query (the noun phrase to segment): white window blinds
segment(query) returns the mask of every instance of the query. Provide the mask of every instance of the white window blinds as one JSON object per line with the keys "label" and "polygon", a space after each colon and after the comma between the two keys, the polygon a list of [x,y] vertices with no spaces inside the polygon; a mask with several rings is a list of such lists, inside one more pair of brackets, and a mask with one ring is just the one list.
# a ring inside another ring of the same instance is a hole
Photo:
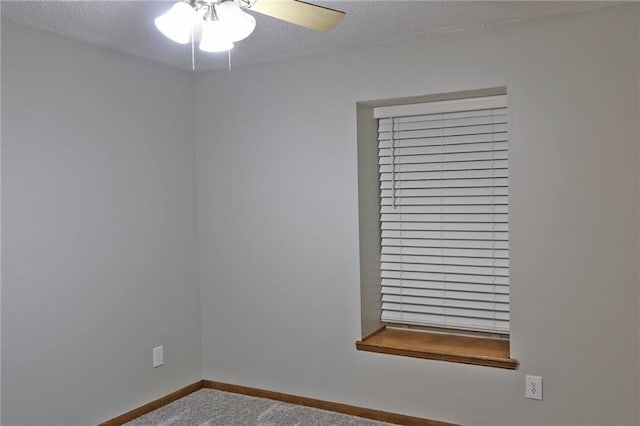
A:
{"label": "white window blinds", "polygon": [[378,120],[380,195],[382,320],[386,322],[504,333],[509,333],[508,161],[506,95],[488,97],[374,108],[374,115]]}

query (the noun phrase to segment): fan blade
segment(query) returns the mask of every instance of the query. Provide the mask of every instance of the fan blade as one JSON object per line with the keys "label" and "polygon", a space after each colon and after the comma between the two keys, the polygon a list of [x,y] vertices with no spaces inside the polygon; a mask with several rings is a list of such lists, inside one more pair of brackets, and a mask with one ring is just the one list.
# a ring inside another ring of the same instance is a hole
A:
{"label": "fan blade", "polygon": [[314,30],[324,32],[328,31],[337,25],[345,16],[344,12],[339,11],[295,0],[257,0],[251,8],[251,10],[279,19]]}

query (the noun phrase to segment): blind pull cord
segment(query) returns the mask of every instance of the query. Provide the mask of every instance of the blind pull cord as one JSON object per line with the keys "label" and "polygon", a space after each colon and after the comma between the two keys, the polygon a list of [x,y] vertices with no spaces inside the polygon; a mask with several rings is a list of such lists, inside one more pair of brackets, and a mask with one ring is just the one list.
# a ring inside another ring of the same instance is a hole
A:
{"label": "blind pull cord", "polygon": [[191,32],[191,51],[192,67],[192,71],[195,71],[195,58],[194,39],[194,30],[192,25]]}
{"label": "blind pull cord", "polygon": [[444,168],[443,164],[445,147],[444,133],[445,125],[445,114],[441,114],[440,141],[440,150],[439,173],[439,180],[438,184],[439,188],[439,235],[440,257],[442,280],[443,295],[442,304],[444,310],[443,314],[444,318],[444,323],[448,324],[448,316],[446,315],[447,295],[447,284],[444,258],[443,217],[443,209],[444,205],[443,200],[443,176]]}
{"label": "blind pull cord", "polygon": [[391,121],[391,135],[392,147],[391,151],[392,171],[391,175],[392,191],[392,207],[394,211],[396,208],[396,182],[395,178],[396,166],[396,149],[397,143],[395,135],[396,127],[396,122],[397,118],[392,116]]}
{"label": "blind pull cord", "polygon": [[395,174],[396,174],[397,154],[397,146],[398,142],[396,136],[397,127],[398,121],[398,117],[392,117],[392,192],[392,203],[394,211],[398,210],[400,226],[399,232],[400,242],[400,292],[400,311],[404,313],[404,264],[403,259],[402,236],[403,227],[402,226],[402,215],[401,206],[397,206],[396,201],[396,194],[397,186]]}
{"label": "blind pull cord", "polygon": [[494,142],[495,130],[494,115],[495,109],[491,109],[491,145],[492,159],[491,163],[492,171],[492,195],[491,199],[492,217],[492,231],[491,235],[492,253],[493,274],[492,279],[492,292],[493,308],[492,310],[494,326],[495,328],[496,316],[496,262],[495,243],[496,239],[495,232],[495,172],[495,157]]}

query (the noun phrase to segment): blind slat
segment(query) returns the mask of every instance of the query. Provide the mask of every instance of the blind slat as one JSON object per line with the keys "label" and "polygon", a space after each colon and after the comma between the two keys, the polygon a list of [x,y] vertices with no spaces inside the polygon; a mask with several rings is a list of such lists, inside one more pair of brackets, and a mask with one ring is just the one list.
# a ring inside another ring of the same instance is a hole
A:
{"label": "blind slat", "polygon": [[[415,296],[403,294],[402,295],[392,294],[383,294],[382,298],[382,302],[400,304],[419,305],[445,309],[454,308],[469,310],[494,311],[504,313],[508,313],[509,309],[508,296],[506,301],[488,300],[477,300],[473,298],[473,294],[468,294],[470,298],[460,298],[462,293],[454,292],[447,293],[443,292],[443,296],[439,297],[433,297]],[[481,313],[484,317],[485,312]]]}
{"label": "blind slat", "polygon": [[397,279],[437,281],[482,284],[499,284],[508,285],[509,281],[508,276],[496,276],[472,274],[458,274],[450,273],[428,272],[406,271],[399,271],[382,269],[381,272],[381,278],[388,278]]}
{"label": "blind slat", "polygon": [[502,142],[488,142],[469,144],[451,145],[445,146],[439,145],[429,146],[390,148],[379,148],[379,157],[418,155],[437,154],[460,153],[482,152],[493,151],[503,151],[507,149],[507,141]]}
{"label": "blind slat", "polygon": [[504,321],[489,319],[476,319],[452,317],[437,315],[432,315],[409,312],[383,311],[380,319],[385,322],[415,325],[429,325],[447,328],[482,331],[491,330],[498,333],[509,333],[509,321]]}
{"label": "blind slat", "polygon": [[[398,197],[396,193],[395,204],[398,205],[415,205],[413,206],[422,205],[484,205],[488,204],[503,205],[508,205],[508,199],[507,195],[501,196],[484,195],[463,197],[457,196],[450,196],[436,197],[432,196],[426,197]],[[389,192],[389,196],[381,198],[381,205],[392,205],[392,199]]]}
{"label": "blind slat", "polygon": [[451,197],[455,196],[460,197],[467,196],[471,197],[478,196],[504,196],[508,195],[508,188],[504,187],[455,188],[442,187],[442,188],[407,189],[401,189],[394,192],[390,189],[381,190],[380,196],[384,198],[393,196],[402,198],[403,197]]}
{"label": "blind slat", "polygon": [[[491,178],[508,177],[508,167],[503,167],[489,166],[497,161],[490,158],[476,161],[472,160],[453,161],[448,163],[444,163],[427,158],[422,162],[408,162],[404,160],[410,159],[414,160],[419,157],[425,157],[422,155],[417,156],[411,155],[403,157],[379,157],[379,174],[385,178],[381,180],[391,180],[388,174],[395,174],[394,180],[400,181],[405,180],[440,180],[482,178]],[[485,156],[486,152],[478,152],[474,153],[456,153],[456,155],[472,155]],[[470,163],[475,164],[485,163],[485,165],[480,167],[474,167],[469,165]],[[454,164],[456,167],[446,168],[448,164]],[[506,155],[504,155],[504,161],[506,161]],[[466,174],[467,170],[472,173]]]}
{"label": "blind slat", "polygon": [[478,293],[486,293],[490,295],[497,294],[509,294],[508,284],[488,284],[478,283],[434,281],[424,280],[403,280],[386,278],[382,280],[382,289],[388,289],[388,291],[395,291],[400,292],[413,289],[418,290],[439,290],[458,291]]}
{"label": "blind slat", "polygon": [[[494,108],[492,109],[482,109],[465,111],[450,113],[421,114],[406,116],[401,116],[395,117],[396,124],[428,121],[437,121],[457,119],[470,118],[476,117],[503,116],[507,115],[507,108]],[[389,117],[379,119],[379,124],[390,124],[393,118]]]}
{"label": "blind slat", "polygon": [[378,133],[389,132],[394,128],[394,131],[399,132],[411,130],[430,129],[438,128],[438,129],[479,125],[503,124],[507,122],[507,115],[487,115],[472,117],[440,119],[432,119],[428,116],[423,116],[412,121],[398,121],[392,125],[391,120],[382,120],[379,122]]}
{"label": "blind slat", "polygon": [[433,154],[417,155],[409,155],[396,157],[392,159],[391,157],[379,157],[379,164],[405,164],[426,163],[461,162],[481,161],[492,160],[503,160],[507,159],[507,153],[505,149],[501,151],[486,151],[458,153]]}
{"label": "blind slat", "polygon": [[381,262],[381,268],[382,272],[398,272],[402,273],[407,272],[434,273],[458,275],[468,275],[494,277],[508,277],[508,267],[487,267],[463,265],[433,264],[405,263]]}
{"label": "blind slat", "polygon": [[432,137],[455,136],[489,134],[496,132],[507,132],[507,123],[503,124],[490,124],[470,126],[430,129],[408,130],[398,132],[384,131],[379,133],[378,140],[394,139],[398,140],[405,139],[423,138]]}
{"label": "blind slat", "polygon": [[416,206],[408,205],[394,207],[390,205],[381,205],[379,213],[397,213],[400,209],[403,214],[420,213],[441,213],[446,214],[453,213],[466,214],[501,213],[508,213],[508,205],[480,205],[477,204],[473,205],[420,205]]}
{"label": "blind slat", "polygon": [[451,223],[415,222],[384,222],[380,225],[382,230],[403,230],[410,231],[414,230],[429,231],[444,231],[491,232],[495,231],[508,232],[508,223]]}
{"label": "blind slat", "polygon": [[390,286],[388,287],[382,287],[382,294],[384,299],[387,295],[400,296],[409,296],[436,299],[449,298],[453,300],[462,300],[477,301],[492,302],[509,303],[509,296],[508,292],[502,293],[493,292],[491,288],[487,291],[469,291],[455,290],[448,288],[444,289],[414,288],[403,288]]}
{"label": "blind slat", "polygon": [[[437,247],[451,245],[457,248],[456,241],[468,241],[470,247],[478,247],[474,242],[491,241],[495,242],[495,247],[499,249],[499,246],[503,248],[508,246],[508,232],[504,231],[498,232],[489,231],[485,232],[477,231],[445,231],[441,232],[440,230],[430,231],[400,230],[382,230],[383,245],[403,245],[418,247]],[[390,239],[386,243],[384,239]],[[439,240],[443,244],[438,244]]]}
{"label": "blind slat", "polygon": [[401,212],[399,213],[386,213],[381,215],[381,220],[385,222],[399,222],[403,223],[424,222],[455,223],[494,223],[499,224],[508,223],[508,214],[489,213],[485,214],[433,214],[407,213]]}
{"label": "blind slat", "polygon": [[485,310],[469,308],[461,308],[445,306],[434,306],[415,304],[404,304],[389,302],[383,302],[383,310],[394,310],[404,312],[408,312],[432,314],[436,314],[446,316],[451,316],[472,318],[485,319],[494,319],[508,321],[509,319],[509,313],[495,310]]}
{"label": "blind slat", "polygon": [[487,142],[500,142],[508,140],[508,135],[506,131],[500,132],[460,135],[450,135],[446,136],[440,135],[423,137],[403,138],[402,139],[396,138],[378,139],[378,148],[389,148],[396,147],[400,148],[409,147],[432,146],[445,146],[463,144],[471,144]]}
{"label": "blind slat", "polygon": [[395,255],[384,253],[381,257],[381,261],[384,263],[408,263],[412,264],[453,265],[483,266],[486,267],[502,267],[507,268],[509,267],[509,263],[508,259],[493,257],[480,257],[482,256],[470,257],[442,256],[412,255]]}
{"label": "blind slat", "polygon": [[[479,286],[471,290],[467,289],[462,290],[458,289],[453,289],[449,287],[443,288],[418,288],[391,286],[382,286],[382,296],[391,295],[410,296],[436,298],[449,298],[461,300],[496,301],[496,302],[509,303],[509,296],[508,291],[495,291],[495,287],[488,287],[484,288]],[[503,290],[505,286],[499,288]]]}
{"label": "blind slat", "polygon": [[437,171],[400,171],[398,166],[393,170],[393,165],[389,165],[383,170],[381,166],[380,175],[380,181],[391,181],[392,179],[398,181],[404,181],[423,180],[427,181],[432,180],[445,184],[450,180],[459,181],[464,181],[476,179],[504,179],[508,178],[508,169],[496,169],[453,171],[435,170]]}
{"label": "blind slat", "polygon": [[392,174],[381,175],[381,189],[416,189],[439,188],[497,188],[499,187],[508,188],[508,178],[485,178],[436,180],[406,179],[408,177],[397,173],[398,179],[393,180]]}
{"label": "blind slat", "polygon": [[382,244],[382,255],[418,256],[436,256],[453,257],[476,258],[482,258],[509,259],[509,253],[508,249],[478,248],[455,248],[433,247],[389,246]]}

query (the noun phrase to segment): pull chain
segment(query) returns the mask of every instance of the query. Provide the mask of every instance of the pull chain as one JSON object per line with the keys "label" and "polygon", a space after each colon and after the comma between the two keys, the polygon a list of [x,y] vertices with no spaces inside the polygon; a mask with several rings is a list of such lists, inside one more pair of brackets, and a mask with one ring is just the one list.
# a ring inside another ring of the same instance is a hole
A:
{"label": "pull chain", "polygon": [[194,39],[194,30],[192,25],[191,32],[191,51],[192,67],[192,71],[195,71],[195,58]]}
{"label": "pull chain", "polygon": [[448,323],[449,317],[447,307],[447,294],[448,289],[447,280],[447,271],[444,260],[445,253],[444,246],[445,245],[444,240],[443,217],[444,213],[444,181],[445,139],[445,114],[443,113],[440,117],[440,150],[439,173],[439,180],[438,184],[439,188],[439,215],[438,226],[439,236],[440,262],[443,297],[442,303],[444,310],[444,321],[445,327]]}
{"label": "pull chain", "polygon": [[392,201],[392,207],[395,211],[396,207],[396,180],[395,176],[396,170],[396,151],[397,143],[395,131],[396,131],[396,117],[391,117],[391,139],[392,143],[391,156],[392,165],[391,170],[392,189],[391,193]]}

